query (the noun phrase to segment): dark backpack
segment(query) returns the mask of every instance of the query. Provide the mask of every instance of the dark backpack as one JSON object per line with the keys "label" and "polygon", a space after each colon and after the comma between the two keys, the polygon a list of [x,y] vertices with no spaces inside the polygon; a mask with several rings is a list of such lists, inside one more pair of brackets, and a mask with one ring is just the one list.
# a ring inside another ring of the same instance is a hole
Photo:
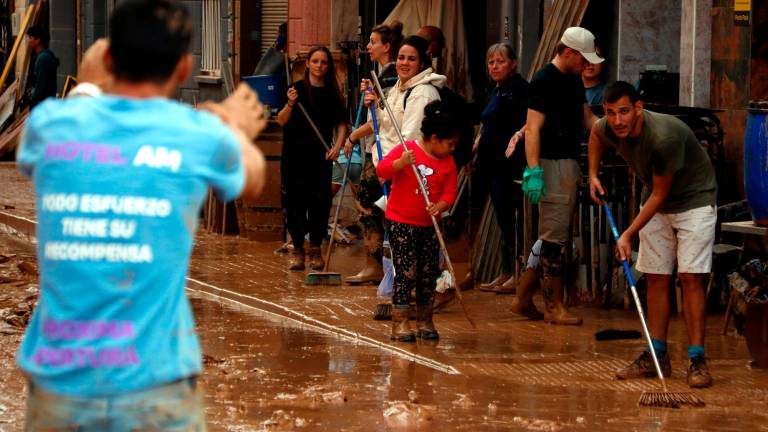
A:
{"label": "dark backpack", "polygon": [[[474,115],[470,105],[464,97],[445,86],[441,88],[436,88],[439,94],[445,110],[455,115],[458,121],[462,123],[460,128],[461,132],[459,142],[453,152],[453,158],[458,169],[460,169],[469,162],[472,156],[472,149],[474,137]],[[415,87],[407,89],[404,97],[403,108],[405,110],[408,98]]]}

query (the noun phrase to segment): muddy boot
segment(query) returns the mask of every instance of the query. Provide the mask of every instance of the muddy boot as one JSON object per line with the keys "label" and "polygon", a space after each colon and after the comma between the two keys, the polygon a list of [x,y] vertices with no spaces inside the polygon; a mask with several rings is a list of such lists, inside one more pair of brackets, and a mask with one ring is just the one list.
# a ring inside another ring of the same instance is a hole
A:
{"label": "muddy boot", "polygon": [[383,277],[382,265],[374,259],[371,254],[367,254],[365,267],[356,275],[345,278],[345,283],[353,285],[368,283],[378,283]]}
{"label": "muddy boot", "polygon": [[[657,378],[657,372],[650,352],[644,351],[639,357],[630,364],[616,372],[615,375],[617,379],[622,380],[640,378]],[[663,377],[669,378],[672,373],[670,360],[668,354],[666,354],[658,358]]]}
{"label": "muddy boot", "polygon": [[391,340],[403,342],[414,342],[416,338],[414,333],[411,329],[409,322],[410,316],[410,306],[404,306],[393,305],[392,312],[392,329]]}
{"label": "muddy boot", "polygon": [[545,278],[544,287],[544,295],[546,307],[544,315],[544,320],[549,323],[561,325],[581,325],[582,321],[581,317],[570,313],[563,303],[564,293],[564,279],[562,276],[552,277],[550,276]]}
{"label": "muddy boot", "polygon": [[309,267],[313,270],[322,270],[324,266],[324,260],[323,260],[320,246],[310,246],[308,255],[309,261]]}
{"label": "muddy boot", "polygon": [[532,300],[535,292],[539,287],[539,272],[534,268],[527,268],[521,276],[516,289],[517,295],[510,309],[513,313],[524,316],[532,320],[541,320],[543,315],[536,307]]}
{"label": "muddy boot", "polygon": [[291,257],[289,263],[289,270],[305,270],[305,253],[304,249],[293,249],[291,252]]}
{"label": "muddy boot", "polygon": [[698,356],[691,359],[686,378],[687,384],[692,388],[701,388],[710,387],[712,384],[712,378],[708,369],[704,356]]}
{"label": "muddy boot", "polygon": [[433,304],[427,305],[417,305],[417,313],[418,329],[416,335],[419,338],[426,340],[435,340],[439,339],[439,335],[434,326],[433,321]]}

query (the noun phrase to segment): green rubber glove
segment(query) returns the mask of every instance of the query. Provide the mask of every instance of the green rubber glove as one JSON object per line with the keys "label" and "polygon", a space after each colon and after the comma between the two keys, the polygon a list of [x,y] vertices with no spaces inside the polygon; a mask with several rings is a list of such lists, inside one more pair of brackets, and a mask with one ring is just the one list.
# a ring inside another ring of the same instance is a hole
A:
{"label": "green rubber glove", "polygon": [[526,168],[523,175],[522,189],[532,204],[536,205],[542,197],[546,195],[545,185],[543,179],[543,168],[539,166],[533,168],[527,167]]}

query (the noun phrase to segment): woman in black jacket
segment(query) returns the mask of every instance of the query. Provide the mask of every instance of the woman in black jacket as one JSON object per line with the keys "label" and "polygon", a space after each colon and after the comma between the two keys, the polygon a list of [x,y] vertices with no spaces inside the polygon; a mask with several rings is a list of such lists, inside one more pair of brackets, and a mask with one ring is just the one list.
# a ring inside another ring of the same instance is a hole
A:
{"label": "woman in black jacket", "polygon": [[506,43],[496,43],[487,50],[487,64],[489,77],[495,84],[489,95],[487,104],[481,115],[482,126],[480,134],[475,142],[474,150],[477,154],[473,177],[473,211],[477,214],[481,213],[489,193],[493,203],[498,223],[503,234],[502,255],[502,272],[495,280],[480,286],[481,290],[503,294],[515,292],[514,269],[515,232],[517,225],[515,209],[522,207],[522,199],[519,186],[513,182],[520,179],[525,165],[525,154],[523,145],[508,145],[512,136],[516,134],[526,122],[528,91],[528,83],[517,71],[517,57],[512,47]]}

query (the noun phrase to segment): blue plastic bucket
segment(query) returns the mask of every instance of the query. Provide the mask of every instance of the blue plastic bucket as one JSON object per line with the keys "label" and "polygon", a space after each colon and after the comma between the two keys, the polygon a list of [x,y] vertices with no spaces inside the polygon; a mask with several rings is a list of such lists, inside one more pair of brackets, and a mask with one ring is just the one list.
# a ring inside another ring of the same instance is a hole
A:
{"label": "blue plastic bucket", "polygon": [[276,115],[280,108],[285,104],[286,98],[286,84],[284,75],[259,75],[255,76],[250,76],[241,78],[258,94],[260,102],[268,106],[272,115]]}
{"label": "blue plastic bucket", "polygon": [[746,195],[752,211],[753,220],[759,225],[768,226],[768,110],[750,109],[744,139],[744,174]]}

